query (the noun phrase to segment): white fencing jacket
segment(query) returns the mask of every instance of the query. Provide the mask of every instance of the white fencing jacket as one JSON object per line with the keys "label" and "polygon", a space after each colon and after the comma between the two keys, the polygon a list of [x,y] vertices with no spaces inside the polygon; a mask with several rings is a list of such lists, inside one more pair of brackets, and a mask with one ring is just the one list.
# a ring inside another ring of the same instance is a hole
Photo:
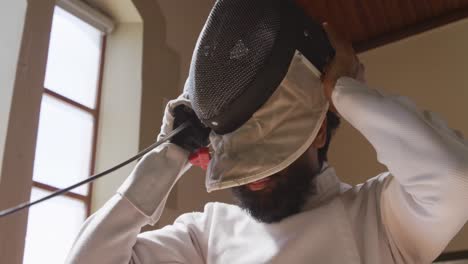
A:
{"label": "white fencing jacket", "polygon": [[185,170],[188,153],[173,144],[166,144],[147,155],[138,164],[132,174],[116,195],[86,221],[69,254],[67,263],[136,263],[190,263],[235,264],[252,263],[370,263],[429,263],[437,257],[468,219],[468,144],[459,133],[453,132],[437,115],[424,111],[420,111],[406,98],[386,95],[350,78],[340,78],[332,95],[332,99],[339,113],[366,137],[376,150],[379,161],[387,166],[388,172],[379,175],[358,186],[350,186],[340,182],[332,168],[328,167],[317,177],[318,194],[311,197],[302,212],[289,217],[278,223],[266,224],[257,222],[237,206],[220,203],[207,203],[203,212],[188,213],[179,217],[174,223],[161,229],[140,234],[141,227],[158,220],[170,189]]}

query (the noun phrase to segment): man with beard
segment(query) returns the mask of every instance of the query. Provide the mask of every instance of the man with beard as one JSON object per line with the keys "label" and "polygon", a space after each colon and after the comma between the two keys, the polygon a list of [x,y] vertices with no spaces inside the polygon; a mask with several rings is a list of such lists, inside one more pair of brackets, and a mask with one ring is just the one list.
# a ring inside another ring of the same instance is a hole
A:
{"label": "man with beard", "polygon": [[[153,224],[159,219],[169,192],[177,180],[187,169],[188,152],[173,143],[164,144],[143,158],[119,191],[106,205],[87,220],[69,255],[68,263],[307,263],[429,263],[437,257],[468,219],[468,143],[457,133],[448,128],[442,120],[430,112],[420,111],[406,98],[391,96],[370,88],[363,81],[363,68],[358,61],[350,44],[342,39],[326,25],[327,34],[337,53],[322,79],[325,97],[330,101],[330,110],[308,148],[287,168],[272,175],[231,188],[240,205],[208,203],[203,212],[183,214],[173,224],[157,230],[139,234],[141,227],[147,224]],[[379,160],[390,170],[356,187],[341,183],[327,162],[326,154],[333,132],[339,125],[338,113],[365,136],[377,151]],[[173,118],[168,109],[163,126],[162,135],[167,134],[172,128],[166,124]],[[180,98],[168,105],[169,109],[185,99]]]}
{"label": "man with beard", "polygon": [[317,194],[316,186],[314,186],[314,180],[326,163],[328,157],[326,156],[332,133],[338,126],[340,121],[336,114],[332,112],[328,112],[327,117],[322,126],[317,137],[309,149],[295,161],[285,169],[269,177],[244,185],[231,188],[233,194],[240,206],[259,222],[270,223],[279,222],[284,218],[295,214],[301,211],[308,198]]}

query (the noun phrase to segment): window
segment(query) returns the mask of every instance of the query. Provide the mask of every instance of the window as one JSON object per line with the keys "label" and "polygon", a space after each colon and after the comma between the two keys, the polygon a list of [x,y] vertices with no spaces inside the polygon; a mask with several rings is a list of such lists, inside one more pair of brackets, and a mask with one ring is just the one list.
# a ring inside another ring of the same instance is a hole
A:
{"label": "window", "polygon": [[[86,178],[93,174],[98,121],[101,73],[105,43],[105,38],[103,33],[60,7],[55,7],[51,31],[46,71],[39,121],[31,198],[35,200]],[[54,198],[31,208],[29,212],[24,259],[24,264],[41,263],[63,263],[75,237],[85,218],[89,215],[91,196],[91,183],[73,190],[64,196]]]}

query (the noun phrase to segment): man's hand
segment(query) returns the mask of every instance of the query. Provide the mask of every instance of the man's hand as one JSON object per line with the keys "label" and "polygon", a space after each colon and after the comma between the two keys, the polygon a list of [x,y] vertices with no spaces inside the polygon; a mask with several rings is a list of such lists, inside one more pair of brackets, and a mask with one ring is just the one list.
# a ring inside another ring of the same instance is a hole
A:
{"label": "man's hand", "polygon": [[330,110],[336,112],[336,110],[331,99],[332,94],[337,80],[341,77],[350,77],[364,82],[364,66],[360,63],[350,42],[344,38],[327,23],[323,23],[323,27],[327,34],[330,42],[335,51],[335,56],[331,62],[326,66],[322,81],[324,86],[325,94],[330,103]]}

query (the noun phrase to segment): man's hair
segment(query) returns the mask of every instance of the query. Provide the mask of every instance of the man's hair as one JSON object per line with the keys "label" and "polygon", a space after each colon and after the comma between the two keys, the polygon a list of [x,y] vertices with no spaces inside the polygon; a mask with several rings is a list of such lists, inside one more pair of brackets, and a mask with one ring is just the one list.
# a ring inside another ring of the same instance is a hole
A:
{"label": "man's hair", "polygon": [[324,161],[328,161],[328,157],[327,154],[331,139],[334,134],[335,130],[339,127],[340,123],[340,119],[336,113],[329,111],[327,113],[327,123],[326,136],[326,140],[325,144],[322,148],[318,149],[318,156],[319,164],[322,165]]}

